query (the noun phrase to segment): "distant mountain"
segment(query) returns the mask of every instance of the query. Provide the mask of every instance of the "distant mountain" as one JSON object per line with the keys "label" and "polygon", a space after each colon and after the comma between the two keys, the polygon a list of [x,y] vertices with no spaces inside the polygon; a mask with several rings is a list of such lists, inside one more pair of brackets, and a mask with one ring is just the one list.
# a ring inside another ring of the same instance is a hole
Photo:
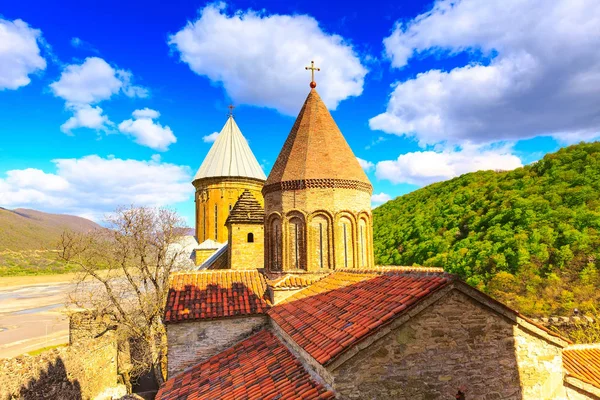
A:
{"label": "distant mountain", "polygon": [[600,311],[600,142],[572,145],[553,153],[530,165],[507,172],[482,171],[466,174],[451,180],[433,184],[392,200],[373,210],[375,255],[378,263],[382,264],[438,266],[458,275],[469,283],[530,315],[569,314],[575,308],[589,312]]}
{"label": "distant mountain", "polygon": [[100,228],[98,224],[85,218],[69,215],[44,213],[44,212],[28,209],[17,209],[11,210],[0,207],[0,251],[7,250],[21,251],[22,250],[30,250],[55,249],[62,232],[66,229],[82,232]]}

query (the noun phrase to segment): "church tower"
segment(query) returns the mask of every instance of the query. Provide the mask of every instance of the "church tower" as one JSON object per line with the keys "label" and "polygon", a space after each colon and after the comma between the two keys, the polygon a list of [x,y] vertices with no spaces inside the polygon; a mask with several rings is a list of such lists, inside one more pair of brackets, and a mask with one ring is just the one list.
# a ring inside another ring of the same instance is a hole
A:
{"label": "church tower", "polygon": [[263,201],[261,190],[266,178],[264,173],[230,112],[229,116],[222,130],[213,144],[195,176],[192,183],[195,188],[196,226],[196,235],[198,242],[202,243],[209,239],[221,243],[228,241],[228,232],[225,224],[230,212],[242,193],[247,189],[262,205]]}
{"label": "church tower", "polygon": [[301,110],[262,190],[265,203],[265,266],[268,271],[299,272],[346,268],[372,268],[374,263],[372,241],[371,185],[369,180],[315,88],[314,75],[310,91]]}

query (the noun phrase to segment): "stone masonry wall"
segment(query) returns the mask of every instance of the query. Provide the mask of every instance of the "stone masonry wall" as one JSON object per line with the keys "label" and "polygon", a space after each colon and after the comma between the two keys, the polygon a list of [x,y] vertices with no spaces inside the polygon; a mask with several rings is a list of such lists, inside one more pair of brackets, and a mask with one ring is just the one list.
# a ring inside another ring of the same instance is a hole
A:
{"label": "stone masonry wall", "polygon": [[88,399],[95,398],[107,389],[117,388],[117,345],[112,335],[108,334],[98,339],[78,342],[72,345],[46,351],[36,356],[25,355],[14,358],[0,360],[0,399],[80,399]]}
{"label": "stone masonry wall", "polygon": [[586,392],[578,388],[572,386],[566,385],[565,387],[566,393],[566,397],[564,397],[568,400],[600,400],[600,397],[594,395],[588,392]]}
{"label": "stone masonry wall", "polygon": [[[572,378],[567,378],[565,382],[565,400],[600,400],[600,390],[590,385],[577,380]],[[578,383],[575,385],[573,384]]]}
{"label": "stone masonry wall", "polygon": [[365,349],[333,371],[335,390],[346,399],[453,399],[459,388],[465,388],[468,399],[533,399],[537,400],[554,398],[549,393],[554,389],[561,391],[563,378],[560,374],[560,349],[516,327],[515,323],[503,317],[458,291],[454,290],[447,295],[412,318],[397,329]]}
{"label": "stone masonry wall", "polygon": [[[264,267],[264,226],[261,224],[244,224],[237,223],[228,225],[229,233],[228,249],[229,255],[230,269],[245,269],[243,270],[262,268]],[[254,242],[248,242],[248,234],[253,233]]]}
{"label": "stone masonry wall", "polygon": [[561,348],[536,335],[531,333],[520,326],[514,326],[515,346],[523,395],[523,399],[555,399],[564,396],[563,378],[562,351]]}
{"label": "stone masonry wall", "polygon": [[267,324],[267,316],[250,316],[207,321],[192,321],[167,325],[168,349],[168,378],[228,348],[259,330]]}
{"label": "stone masonry wall", "polygon": [[[282,267],[284,271],[294,269],[295,261],[294,257],[295,245],[291,219],[301,219],[303,227],[299,240],[303,243],[300,250],[301,265],[308,271],[320,270],[320,264],[326,269],[353,268],[371,268],[374,264],[372,241],[372,219],[370,193],[358,189],[328,188],[310,188],[296,191],[273,192],[265,194],[265,255],[265,265],[268,269],[276,270],[273,260],[273,247],[279,242],[277,251],[281,253]],[[322,239],[315,228],[310,226],[313,218],[322,218],[324,225]],[[279,239],[275,240],[275,233],[271,227],[274,220],[279,221],[280,226]],[[345,220],[349,221],[346,233],[346,243],[344,243],[343,225],[340,223]],[[320,250],[321,246],[325,246],[322,263]]]}
{"label": "stone masonry wall", "polygon": [[[220,243],[227,241],[228,233],[225,223],[231,209],[233,207],[244,190],[249,190],[258,201],[263,204],[263,197],[261,191],[263,184],[260,180],[239,177],[235,178],[222,177],[220,178],[210,178],[200,179],[193,182],[196,189],[195,197],[196,209],[196,236],[200,244],[207,239],[212,239]],[[216,209],[216,221],[215,218],[215,207]]]}

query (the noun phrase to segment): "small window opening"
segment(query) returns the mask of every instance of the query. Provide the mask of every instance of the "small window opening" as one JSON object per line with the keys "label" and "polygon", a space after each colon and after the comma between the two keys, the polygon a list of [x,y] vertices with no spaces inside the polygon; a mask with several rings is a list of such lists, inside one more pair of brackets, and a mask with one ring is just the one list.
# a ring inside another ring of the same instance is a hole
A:
{"label": "small window opening", "polygon": [[248,233],[247,238],[247,242],[249,243],[253,243],[254,241],[254,237],[253,233]]}

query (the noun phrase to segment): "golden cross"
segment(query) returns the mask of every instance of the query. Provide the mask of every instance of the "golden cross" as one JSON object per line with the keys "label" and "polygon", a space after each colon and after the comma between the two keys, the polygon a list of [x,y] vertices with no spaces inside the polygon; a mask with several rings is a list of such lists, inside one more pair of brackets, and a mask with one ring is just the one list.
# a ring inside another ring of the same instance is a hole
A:
{"label": "golden cross", "polygon": [[309,67],[305,67],[306,70],[311,70],[311,88],[312,88],[316,87],[316,83],[314,79],[314,75],[315,71],[320,71],[320,68],[316,68],[314,65],[314,61],[311,61],[311,66]]}
{"label": "golden cross", "polygon": [[229,110],[229,116],[233,116],[233,109],[236,107],[231,104],[228,106]]}

